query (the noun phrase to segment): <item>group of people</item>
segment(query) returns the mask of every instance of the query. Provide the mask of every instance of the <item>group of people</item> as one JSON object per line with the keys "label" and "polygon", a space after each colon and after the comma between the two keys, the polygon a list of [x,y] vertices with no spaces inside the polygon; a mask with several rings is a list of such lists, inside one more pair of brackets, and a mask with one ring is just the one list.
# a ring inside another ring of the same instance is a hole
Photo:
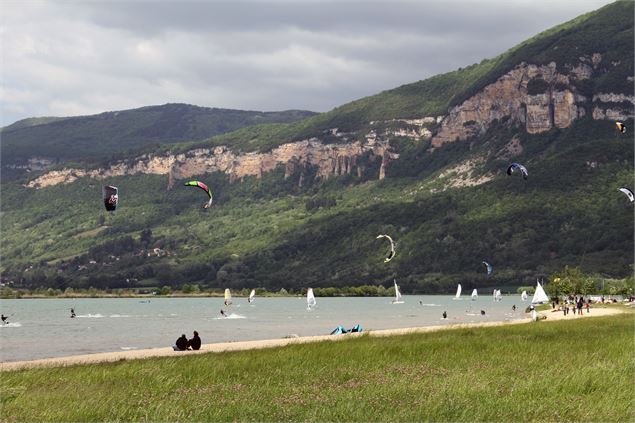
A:
{"label": "group of people", "polygon": [[590,313],[590,298],[585,303],[583,296],[577,297],[577,296],[570,299],[566,299],[562,306],[562,311],[566,317],[571,311],[575,316],[575,314],[582,315],[583,313],[582,309],[586,306],[587,313]]}
{"label": "group of people", "polygon": [[193,337],[189,341],[184,333],[177,339],[173,348],[176,351],[195,350],[199,350],[201,346],[201,340],[197,331],[193,331]]}

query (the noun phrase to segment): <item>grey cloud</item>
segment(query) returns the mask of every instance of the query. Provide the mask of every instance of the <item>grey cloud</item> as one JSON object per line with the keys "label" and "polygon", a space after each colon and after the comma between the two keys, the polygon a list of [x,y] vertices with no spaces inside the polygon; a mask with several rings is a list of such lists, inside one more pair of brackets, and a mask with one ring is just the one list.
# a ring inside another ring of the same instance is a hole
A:
{"label": "grey cloud", "polygon": [[606,4],[608,0],[590,0],[583,2],[517,1],[513,2],[460,0],[432,2],[283,1],[181,2],[156,1],[110,2],[21,2],[10,0],[3,2],[3,12],[0,16],[2,56],[0,80],[0,124],[5,125],[22,118],[41,115],[85,114],[177,101],[209,106],[264,110],[297,108],[324,111],[354,99],[468,65],[497,55],[543,30]]}

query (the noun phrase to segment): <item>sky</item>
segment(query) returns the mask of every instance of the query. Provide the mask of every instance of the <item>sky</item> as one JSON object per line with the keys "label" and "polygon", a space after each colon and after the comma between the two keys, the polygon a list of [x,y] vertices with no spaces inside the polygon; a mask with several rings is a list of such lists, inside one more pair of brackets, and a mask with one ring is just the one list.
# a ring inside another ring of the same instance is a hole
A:
{"label": "sky", "polygon": [[0,9],[0,127],[28,117],[85,115],[167,103],[187,103],[201,106],[264,111],[301,109],[323,112],[350,101],[494,57],[539,32],[610,3],[606,0],[545,0],[329,1],[147,1],[68,1],[2,0]]}

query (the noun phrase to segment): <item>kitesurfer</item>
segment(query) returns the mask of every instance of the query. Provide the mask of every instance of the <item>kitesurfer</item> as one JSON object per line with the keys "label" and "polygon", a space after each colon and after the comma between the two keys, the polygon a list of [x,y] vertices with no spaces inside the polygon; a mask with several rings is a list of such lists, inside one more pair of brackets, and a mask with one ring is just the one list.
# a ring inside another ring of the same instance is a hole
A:
{"label": "kitesurfer", "polygon": [[71,318],[75,318],[76,316],[74,309],[75,308],[71,308],[70,311],[71,315],[70,316]]}
{"label": "kitesurfer", "polygon": [[485,310],[481,310],[480,312],[482,316],[485,316]]}
{"label": "kitesurfer", "polygon": [[192,349],[193,350],[199,350],[201,346],[201,340],[197,331],[193,331],[193,338],[189,340],[188,341],[188,347]]}
{"label": "kitesurfer", "polygon": [[222,317],[227,317],[227,315],[223,309],[222,310],[221,308],[220,313]]}
{"label": "kitesurfer", "polygon": [[2,321],[3,324],[7,324],[9,323],[8,320],[8,316],[4,316],[2,313],[1,317]]}
{"label": "kitesurfer", "polygon": [[447,319],[447,313],[445,310],[443,313],[443,319]]}
{"label": "kitesurfer", "polygon": [[515,313],[516,309],[515,303],[512,307],[512,309]]}
{"label": "kitesurfer", "polygon": [[187,350],[188,346],[188,341],[185,334],[182,334],[181,337],[176,340],[175,346],[172,348],[176,351],[182,351]]}

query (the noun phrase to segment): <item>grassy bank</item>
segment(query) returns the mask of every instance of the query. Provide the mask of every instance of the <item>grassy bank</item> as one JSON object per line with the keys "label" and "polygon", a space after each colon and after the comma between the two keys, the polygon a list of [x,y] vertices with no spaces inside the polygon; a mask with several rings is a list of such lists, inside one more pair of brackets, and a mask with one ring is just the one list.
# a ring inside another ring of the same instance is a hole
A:
{"label": "grassy bank", "polygon": [[0,381],[2,406],[0,421],[283,421],[422,421],[633,421],[635,417],[634,397],[635,357],[633,338],[634,313],[610,317],[487,328],[478,328],[382,338],[362,337],[341,342],[298,345],[277,349],[178,357],[52,369],[35,369],[3,373]]}

